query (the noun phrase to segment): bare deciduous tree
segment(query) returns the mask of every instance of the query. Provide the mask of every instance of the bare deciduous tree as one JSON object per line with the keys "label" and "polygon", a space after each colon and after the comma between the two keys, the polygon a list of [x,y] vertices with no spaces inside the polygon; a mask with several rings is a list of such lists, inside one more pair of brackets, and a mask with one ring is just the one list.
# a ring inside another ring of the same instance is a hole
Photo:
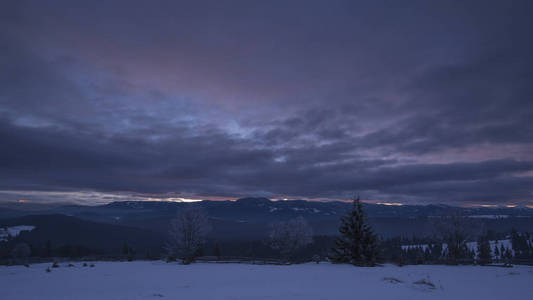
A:
{"label": "bare deciduous tree", "polygon": [[313,232],[311,228],[304,218],[300,216],[294,219],[286,221],[281,221],[273,224],[272,229],[269,236],[270,240],[270,246],[274,249],[279,250],[284,260],[288,260],[294,252],[300,248],[312,243]]}
{"label": "bare deciduous tree", "polygon": [[26,264],[29,257],[31,253],[31,249],[28,244],[27,244],[23,242],[15,245],[11,252],[11,256],[17,261],[20,263],[22,263]]}
{"label": "bare deciduous tree", "polygon": [[181,259],[184,264],[191,263],[205,241],[206,236],[210,229],[207,215],[201,207],[194,205],[187,205],[182,211],[177,214],[176,218],[171,221],[169,233],[169,240],[165,248],[169,257]]}
{"label": "bare deciduous tree", "polygon": [[12,257],[16,258],[20,258],[24,259],[28,257],[30,255],[31,251],[30,247],[25,243],[19,243],[15,245],[11,252]]}
{"label": "bare deciduous tree", "polygon": [[463,216],[453,214],[449,216],[439,218],[434,221],[434,227],[438,234],[447,245],[445,254],[450,263],[458,264],[461,260],[469,258],[468,257],[469,250],[466,244],[469,239],[472,239],[479,235],[482,227],[479,221]]}

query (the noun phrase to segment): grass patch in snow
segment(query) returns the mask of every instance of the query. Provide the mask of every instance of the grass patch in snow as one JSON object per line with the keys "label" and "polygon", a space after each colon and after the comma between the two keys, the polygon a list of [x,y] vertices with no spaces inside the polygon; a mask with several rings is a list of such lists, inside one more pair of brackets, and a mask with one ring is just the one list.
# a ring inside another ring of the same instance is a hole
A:
{"label": "grass patch in snow", "polygon": [[399,283],[403,283],[403,281],[394,277],[384,277],[383,280],[388,282],[391,283],[397,284]]}
{"label": "grass patch in snow", "polygon": [[435,289],[437,287],[432,282],[427,279],[423,279],[413,282],[413,284],[425,286],[431,289]]}

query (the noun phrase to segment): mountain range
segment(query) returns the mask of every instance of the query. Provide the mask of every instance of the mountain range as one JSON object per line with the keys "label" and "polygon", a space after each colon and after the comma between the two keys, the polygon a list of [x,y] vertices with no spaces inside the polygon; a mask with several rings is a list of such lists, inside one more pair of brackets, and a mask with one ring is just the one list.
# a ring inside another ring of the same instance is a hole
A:
{"label": "mountain range", "polygon": [[[117,248],[120,243],[126,242],[148,248],[152,245],[163,245],[170,221],[186,204],[181,202],[139,201],[123,201],[95,206],[71,205],[28,205],[28,203],[0,204],[0,227],[20,225],[36,225],[35,231],[23,233],[19,237],[42,243],[47,240],[53,240],[55,244],[77,243],[89,247],[97,248],[107,244]],[[266,198],[244,198],[234,201],[203,201],[194,203],[202,207],[208,215],[212,226],[210,238],[220,240],[259,240],[267,237],[271,223],[302,216],[310,223],[316,235],[336,235],[339,219],[350,208],[351,202],[324,202],[297,200],[281,201],[272,201]],[[383,237],[406,236],[429,236],[433,234],[432,220],[441,216],[456,214],[477,218],[484,224],[484,228],[502,232],[510,231],[512,227],[522,231],[533,232],[533,209],[524,207],[471,207],[467,208],[444,205],[405,205],[399,206],[363,203],[366,213],[376,232]]]}

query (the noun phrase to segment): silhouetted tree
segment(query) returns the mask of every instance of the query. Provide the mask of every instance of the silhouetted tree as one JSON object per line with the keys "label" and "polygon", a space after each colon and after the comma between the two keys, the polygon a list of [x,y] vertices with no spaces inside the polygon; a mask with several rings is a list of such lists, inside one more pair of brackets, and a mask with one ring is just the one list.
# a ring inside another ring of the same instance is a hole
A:
{"label": "silhouetted tree", "polygon": [[497,242],[497,240],[494,248],[494,255],[497,261],[498,260],[500,259],[500,253],[499,248]]}
{"label": "silhouetted tree", "polygon": [[199,207],[195,205],[187,205],[183,210],[177,214],[176,218],[172,220],[169,232],[169,239],[165,248],[168,256],[181,259],[184,264],[188,264],[194,261],[194,259],[204,243],[206,236],[210,229],[208,218],[205,212]]}
{"label": "silhouetted tree", "polygon": [[478,235],[480,228],[480,224],[471,218],[457,215],[450,215],[452,216],[438,218],[434,224],[435,228],[447,245],[445,253],[449,263],[456,264],[466,259],[472,259],[472,254],[465,243],[469,240],[468,239]]}
{"label": "silhouetted tree", "polygon": [[431,246],[431,251],[430,249],[431,255],[431,259],[429,259],[433,262],[437,262],[441,260],[443,252],[443,247],[442,243],[436,243]]}
{"label": "silhouetted tree", "polygon": [[333,262],[340,263],[350,263],[354,265],[365,266],[371,266],[375,265],[377,254],[377,238],[372,229],[367,223],[365,215],[359,197],[353,199],[352,209],[345,216],[341,218],[341,225],[339,231],[341,235],[336,241],[336,246],[333,250],[331,258]]}
{"label": "silhouetted tree", "polygon": [[27,259],[30,256],[31,252],[31,250],[28,244],[24,243],[19,243],[15,245],[11,252],[11,256],[16,259],[23,260],[25,264]]}
{"label": "silhouetted tree", "polygon": [[313,239],[313,233],[312,229],[302,216],[300,216],[294,219],[286,221],[282,221],[272,224],[272,228],[269,235],[270,245],[273,249],[279,250],[283,259],[290,260],[292,255],[300,248],[312,243]]}
{"label": "silhouetted tree", "polygon": [[492,255],[491,250],[490,243],[487,236],[484,236],[480,237],[477,244],[478,258],[478,263],[482,265],[488,264],[492,262]]}
{"label": "silhouetted tree", "polygon": [[221,259],[222,253],[221,255],[221,250],[219,242],[216,242],[214,248],[214,254],[217,258],[219,260]]}
{"label": "silhouetted tree", "polygon": [[513,254],[511,250],[512,249],[506,248],[505,253],[505,259],[507,263],[510,263],[511,262],[513,258]]}
{"label": "silhouetted tree", "polygon": [[45,244],[45,254],[44,252],[45,257],[51,257],[52,255],[51,241],[49,240],[47,240]]}
{"label": "silhouetted tree", "polygon": [[530,255],[530,250],[529,235],[525,233],[520,233],[515,230],[517,229],[512,229],[511,233],[511,237],[512,249],[513,249],[515,258],[522,259],[528,258]]}

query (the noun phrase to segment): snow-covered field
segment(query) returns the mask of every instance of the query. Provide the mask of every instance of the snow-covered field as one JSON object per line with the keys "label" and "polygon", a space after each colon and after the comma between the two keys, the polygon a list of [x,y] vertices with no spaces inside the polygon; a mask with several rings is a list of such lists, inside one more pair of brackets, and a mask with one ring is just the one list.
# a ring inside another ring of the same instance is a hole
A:
{"label": "snow-covered field", "polygon": [[[74,267],[67,267],[63,262],[49,273],[44,271],[50,264],[33,265],[28,268],[21,266],[0,267],[0,299],[39,299],[43,300],[76,299],[185,299],[189,300],[200,299],[378,299],[486,299],[533,299],[533,267],[519,266],[511,268],[468,266],[412,266],[398,267],[390,265],[373,268],[361,268],[348,265],[312,264],[285,266],[234,264],[193,264],[188,266],[159,262],[95,262],[95,268],[83,267],[77,262]],[[433,286],[420,282],[430,282]]]}

